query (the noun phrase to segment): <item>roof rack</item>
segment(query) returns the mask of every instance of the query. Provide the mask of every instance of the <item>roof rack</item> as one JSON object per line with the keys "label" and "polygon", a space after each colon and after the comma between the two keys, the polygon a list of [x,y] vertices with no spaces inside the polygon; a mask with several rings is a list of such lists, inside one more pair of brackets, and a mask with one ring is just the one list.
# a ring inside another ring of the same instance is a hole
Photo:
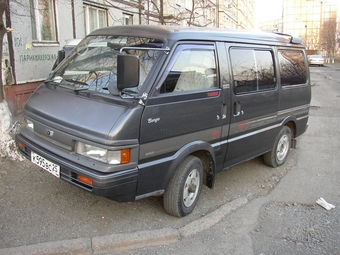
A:
{"label": "roof rack", "polygon": [[290,43],[297,44],[302,44],[302,39],[300,37],[288,34],[276,32],[274,32],[275,34],[285,36],[290,38]]}

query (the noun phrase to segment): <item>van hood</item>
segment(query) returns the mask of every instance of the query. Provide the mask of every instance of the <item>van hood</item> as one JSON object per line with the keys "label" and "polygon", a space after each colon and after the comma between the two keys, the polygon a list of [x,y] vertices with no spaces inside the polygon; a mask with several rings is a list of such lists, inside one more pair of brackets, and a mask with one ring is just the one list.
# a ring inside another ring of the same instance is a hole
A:
{"label": "van hood", "polygon": [[[46,128],[50,128],[58,130],[68,134],[96,141],[111,139],[138,139],[138,129],[140,117],[135,120],[136,124],[129,121],[129,127],[125,130],[126,121],[131,113],[142,107],[128,99],[114,98],[92,98],[85,95],[77,95],[74,91],[56,86],[49,86],[42,84],[33,94],[27,102],[24,109],[24,115],[33,120],[37,121],[37,131],[35,123],[35,132],[41,133],[45,133]],[[124,128],[124,136],[123,138],[121,132]],[[42,126],[39,131],[39,122]],[[117,123],[119,127],[113,128]]]}

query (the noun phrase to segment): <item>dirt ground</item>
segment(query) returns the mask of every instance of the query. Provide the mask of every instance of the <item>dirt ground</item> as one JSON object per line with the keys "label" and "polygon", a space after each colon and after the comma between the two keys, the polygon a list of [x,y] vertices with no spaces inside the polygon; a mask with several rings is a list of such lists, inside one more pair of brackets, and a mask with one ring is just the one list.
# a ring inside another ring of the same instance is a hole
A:
{"label": "dirt ground", "polygon": [[[249,203],[226,217],[213,227],[196,235],[167,246],[150,247],[126,252],[123,254],[238,254],[242,255],[249,254],[263,255],[276,254],[324,254],[339,255],[340,225],[340,185],[339,156],[340,144],[338,128],[340,124],[340,69],[312,67],[312,92],[313,96],[310,115],[310,126],[306,133],[298,140],[298,148],[291,151],[288,160],[284,166],[275,169],[265,166],[261,157],[255,159],[222,172],[218,176],[215,189],[204,188],[196,208],[192,214],[180,219],[167,215],[164,211],[161,197],[154,197],[130,203],[119,203],[95,196],[56,178],[27,161],[13,161],[0,157],[0,249],[10,247],[82,237],[92,237],[118,233],[128,233],[136,231],[158,229],[168,227],[179,228],[206,215],[239,196],[247,198]],[[315,204],[315,200],[322,196],[337,207],[328,211]]]}

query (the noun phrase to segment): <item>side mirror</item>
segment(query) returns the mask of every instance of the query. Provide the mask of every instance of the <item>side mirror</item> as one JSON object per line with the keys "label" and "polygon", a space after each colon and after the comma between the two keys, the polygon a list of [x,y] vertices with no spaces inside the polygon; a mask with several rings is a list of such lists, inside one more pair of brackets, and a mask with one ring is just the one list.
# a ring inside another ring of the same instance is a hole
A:
{"label": "side mirror", "polygon": [[135,87],[139,85],[139,59],[137,56],[133,55],[121,55],[121,54],[117,56],[117,86],[118,90],[121,90],[125,88],[130,88]]}

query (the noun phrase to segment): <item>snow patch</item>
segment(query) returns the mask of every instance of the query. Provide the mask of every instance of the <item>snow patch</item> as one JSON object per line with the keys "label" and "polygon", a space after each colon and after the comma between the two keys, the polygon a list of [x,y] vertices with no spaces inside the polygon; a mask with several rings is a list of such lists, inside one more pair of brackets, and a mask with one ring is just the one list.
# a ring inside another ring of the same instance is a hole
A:
{"label": "snow patch", "polygon": [[17,151],[14,139],[11,135],[11,131],[13,131],[15,125],[12,125],[12,117],[11,112],[10,112],[6,101],[4,99],[0,104],[0,157],[3,158],[7,158],[11,160],[17,160],[21,161],[25,158]]}

